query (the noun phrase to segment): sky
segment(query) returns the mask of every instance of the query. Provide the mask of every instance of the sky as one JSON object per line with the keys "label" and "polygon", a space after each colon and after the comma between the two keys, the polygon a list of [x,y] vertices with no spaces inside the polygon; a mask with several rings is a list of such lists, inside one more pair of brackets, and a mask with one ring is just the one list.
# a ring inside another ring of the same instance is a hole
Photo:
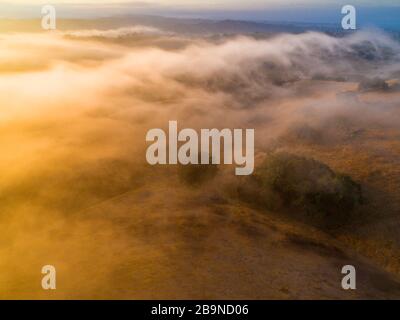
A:
{"label": "sky", "polygon": [[141,0],[135,1],[127,0],[5,0],[0,0],[0,18],[13,18],[36,17],[40,12],[40,6],[44,4],[52,4],[56,6],[59,17],[77,18],[107,16],[126,14],[150,14],[180,17],[192,17],[222,19],[235,19],[265,21],[284,21],[318,23],[336,23],[342,19],[340,10],[343,5],[350,4],[354,5],[358,11],[359,23],[366,25],[373,25],[381,27],[394,26],[400,29],[400,0],[315,0],[187,0]]}
{"label": "sky", "polygon": [[224,7],[236,6],[245,7],[276,5],[311,4],[319,4],[323,3],[325,5],[330,4],[334,4],[339,2],[357,5],[400,5],[400,0],[354,0],[350,1],[326,0],[322,1],[318,0],[249,0],[245,1],[241,0],[167,0],[142,0],[138,1],[126,0],[11,0],[1,0],[0,3],[36,4],[63,3],[86,4],[92,3],[93,4],[99,4],[106,3],[110,4],[127,3],[156,3],[170,5],[181,5],[196,6],[204,4],[217,4]]}

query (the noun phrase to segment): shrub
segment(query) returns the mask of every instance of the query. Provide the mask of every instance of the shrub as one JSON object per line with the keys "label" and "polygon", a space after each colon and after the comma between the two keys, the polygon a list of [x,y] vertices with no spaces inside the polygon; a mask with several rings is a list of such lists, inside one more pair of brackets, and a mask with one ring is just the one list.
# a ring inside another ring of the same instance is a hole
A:
{"label": "shrub", "polygon": [[358,89],[360,92],[375,91],[388,91],[389,87],[388,83],[384,80],[379,78],[374,78],[372,79],[363,79],[359,84]]}
{"label": "shrub", "polygon": [[[218,166],[213,164],[187,164],[189,165],[179,165],[179,176],[182,181],[189,185],[194,186],[199,186],[215,177],[218,171]],[[199,163],[200,161],[200,154],[199,156]],[[211,157],[209,162],[211,163]]]}
{"label": "shrub", "polygon": [[271,155],[256,169],[254,174],[245,185],[239,188],[239,194],[242,199],[264,206],[269,209],[288,208],[316,221],[324,223],[342,223],[347,219],[349,214],[362,200],[362,194],[360,185],[353,181],[350,177],[336,173],[326,165],[313,159],[301,157],[287,153],[276,153]]}

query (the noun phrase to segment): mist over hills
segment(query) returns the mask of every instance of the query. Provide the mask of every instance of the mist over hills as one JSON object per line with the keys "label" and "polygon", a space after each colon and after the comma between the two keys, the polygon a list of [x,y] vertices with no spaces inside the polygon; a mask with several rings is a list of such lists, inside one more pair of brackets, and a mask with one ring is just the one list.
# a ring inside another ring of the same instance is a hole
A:
{"label": "mist over hills", "polygon": [[[4,240],[0,246],[0,297],[47,298],[51,295],[38,286],[42,262],[56,264],[60,280],[56,298],[274,298],[278,299],[315,298],[400,298],[400,218],[400,90],[400,44],[394,35],[381,30],[340,31],[329,25],[304,25],[223,20],[181,19],[150,16],[131,16],[119,18],[60,20],[56,32],[41,32],[39,20],[1,20],[0,63],[0,232]],[[221,165],[210,175],[175,167],[151,167],[145,162],[146,132],[152,128],[165,128],[171,119],[177,120],[180,128],[254,128],[256,132],[256,166],[254,180],[238,179],[229,168]],[[355,264],[359,273],[358,291],[342,291],[340,267],[346,264]]]}

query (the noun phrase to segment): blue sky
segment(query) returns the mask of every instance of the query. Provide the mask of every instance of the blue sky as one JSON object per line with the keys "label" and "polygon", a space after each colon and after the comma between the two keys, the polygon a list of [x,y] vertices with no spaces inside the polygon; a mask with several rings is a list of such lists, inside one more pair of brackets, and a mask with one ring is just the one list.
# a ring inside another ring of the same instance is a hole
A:
{"label": "blue sky", "polygon": [[313,23],[338,23],[342,17],[340,11],[341,7],[346,4],[353,4],[358,9],[358,21],[360,25],[372,25],[400,29],[400,0],[382,0],[378,1],[362,0],[267,0],[157,0],[141,0],[137,1],[125,0],[15,0],[9,1],[0,0],[0,17],[4,18],[11,17],[15,18],[28,17],[34,17],[40,14],[40,5],[54,3],[60,16],[81,18],[86,17],[107,16],[121,14],[154,14],[183,17],[196,17],[222,19],[234,19],[268,21],[306,22]]}

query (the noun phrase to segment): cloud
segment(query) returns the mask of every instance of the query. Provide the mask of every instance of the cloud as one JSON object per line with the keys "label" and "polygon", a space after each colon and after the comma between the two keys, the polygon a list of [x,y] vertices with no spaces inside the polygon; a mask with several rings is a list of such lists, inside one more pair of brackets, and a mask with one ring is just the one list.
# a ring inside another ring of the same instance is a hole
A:
{"label": "cloud", "polygon": [[[285,34],[266,39],[257,39],[241,36],[216,42],[199,38],[191,40],[184,48],[171,50],[146,45],[142,46],[126,44],[120,45],[119,38],[130,34],[143,32],[144,37],[160,31],[148,27],[134,26],[129,28],[106,30],[82,30],[67,34],[76,36],[80,40],[69,37],[62,33],[30,35],[24,34],[2,35],[0,67],[0,100],[3,104],[2,117],[4,122],[10,117],[28,119],[33,116],[43,120],[43,112],[62,118],[69,114],[102,113],[124,122],[130,119],[152,119],[151,113],[157,113],[160,121],[154,120],[141,124],[142,127],[150,127],[166,119],[181,118],[187,122],[205,127],[220,124],[222,119],[226,126],[240,125],[257,117],[261,107],[269,109],[258,119],[274,117],[277,112],[282,112],[282,124],[295,116],[288,117],[284,108],[273,110],[271,105],[292,102],[295,106],[304,101],[324,99],[324,104],[338,104],[336,94],[348,90],[363,79],[373,78],[390,79],[394,70],[400,70],[399,43],[379,31],[359,32],[344,38],[338,38],[315,32],[293,35]],[[91,36],[117,39],[112,43],[84,39]],[[176,36],[168,36],[165,41],[173,40]],[[227,114],[225,110],[236,110]],[[295,114],[302,115],[299,109]],[[215,116],[207,117],[211,113]]]}
{"label": "cloud", "polygon": [[134,35],[163,35],[170,34],[163,31],[159,29],[152,27],[136,25],[136,26],[118,28],[116,29],[102,30],[92,29],[86,30],[68,31],[63,33],[64,35],[73,37],[84,38],[96,37],[116,39],[121,38],[128,37]]}

